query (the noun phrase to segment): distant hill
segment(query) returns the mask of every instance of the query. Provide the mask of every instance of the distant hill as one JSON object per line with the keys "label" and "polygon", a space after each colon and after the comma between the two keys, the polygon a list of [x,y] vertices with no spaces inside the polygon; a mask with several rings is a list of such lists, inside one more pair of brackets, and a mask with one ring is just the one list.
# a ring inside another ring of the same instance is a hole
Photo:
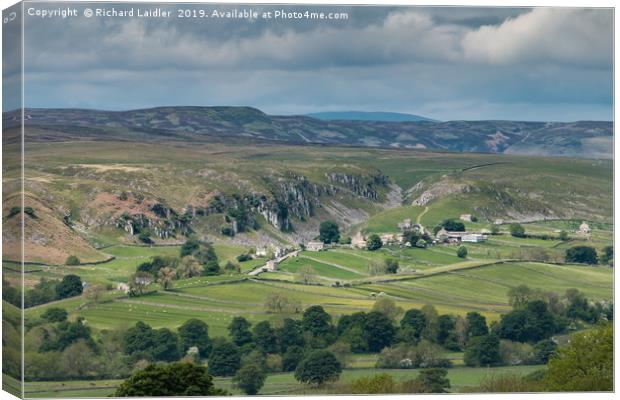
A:
{"label": "distant hill", "polygon": [[352,111],[337,111],[333,112],[322,112],[306,114],[308,116],[324,120],[345,120],[368,121],[400,122],[410,122],[427,121],[436,122],[435,120],[428,118],[416,115],[404,113],[386,112],[374,112]]}
{"label": "distant hill", "polygon": [[[61,141],[66,140],[122,140],[126,141],[177,140],[188,142],[233,141],[262,141],[292,144],[308,144],[415,149],[429,149],[459,152],[500,153],[611,159],[613,155],[613,123],[605,121],[549,122],[507,121],[408,121],[404,122],[357,120],[323,120],[307,116],[273,116],[251,107],[159,107],[155,108],[117,112],[79,109],[29,109],[25,111],[27,140]],[[20,113],[15,111],[3,113],[4,141],[18,140],[19,132],[5,132],[9,128],[19,126]]]}

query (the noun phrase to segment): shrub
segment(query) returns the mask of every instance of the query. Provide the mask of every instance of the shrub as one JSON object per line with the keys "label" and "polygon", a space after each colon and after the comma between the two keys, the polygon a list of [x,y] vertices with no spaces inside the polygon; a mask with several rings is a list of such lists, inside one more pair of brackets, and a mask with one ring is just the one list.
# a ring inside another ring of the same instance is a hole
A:
{"label": "shrub", "polygon": [[327,382],[335,381],[339,378],[342,368],[340,363],[333,354],[325,350],[315,350],[303,359],[296,368],[294,375],[297,381],[308,384],[321,385]]}
{"label": "shrub", "polygon": [[381,374],[377,374],[372,376],[363,377],[353,381],[352,383],[347,386],[347,393],[354,394],[368,395],[369,394],[382,394],[397,393],[399,392],[399,388],[397,384],[394,380],[391,375],[385,373]]}
{"label": "shrub", "polygon": [[460,246],[457,250],[457,256],[460,258],[466,258],[468,253],[467,248],[464,246]]}
{"label": "shrub", "polygon": [[509,229],[510,234],[514,237],[524,238],[525,236],[525,230],[522,225],[521,225],[517,223],[514,223],[510,224]]}
{"label": "shrub", "polygon": [[379,249],[382,247],[382,243],[381,239],[378,235],[374,234],[373,234],[371,235],[370,235],[367,241],[367,245],[366,246],[368,251],[374,251]]}
{"label": "shrub", "polygon": [[565,257],[566,262],[570,262],[588,264],[598,264],[598,257],[596,251],[593,247],[587,246],[576,246],[566,250]]}
{"label": "shrub", "polygon": [[233,378],[233,382],[234,386],[242,390],[246,395],[256,395],[262,387],[266,378],[265,372],[258,366],[254,364],[250,364],[244,366],[238,370]]}
{"label": "shrub", "polygon": [[70,266],[76,266],[80,264],[80,261],[78,257],[74,255],[69,255],[71,256],[68,256],[65,262],[65,265]]}

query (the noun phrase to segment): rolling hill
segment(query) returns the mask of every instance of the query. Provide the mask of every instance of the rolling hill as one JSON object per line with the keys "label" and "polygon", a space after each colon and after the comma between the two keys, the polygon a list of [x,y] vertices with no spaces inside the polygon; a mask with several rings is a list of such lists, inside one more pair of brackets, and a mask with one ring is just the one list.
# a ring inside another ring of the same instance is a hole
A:
{"label": "rolling hill", "polygon": [[306,114],[307,116],[323,120],[348,120],[371,121],[398,122],[425,121],[434,121],[436,120],[416,115],[404,113],[386,112],[374,112],[352,111],[334,111],[332,112],[319,112]]}
{"label": "rolling hill", "polygon": [[[306,116],[272,116],[252,107],[161,107],[150,109],[117,112],[75,109],[26,109],[27,141],[98,140],[117,140],[130,141],[173,140],[186,142],[243,141],[277,142],[291,144],[309,144],[437,150],[459,152],[499,153],[612,159],[613,124],[605,121],[551,122],[499,121],[450,121],[444,122],[422,121],[396,122],[357,120],[338,120],[328,121]],[[15,112],[3,113],[6,141],[17,140],[20,132],[9,130],[19,125],[19,114]]]}

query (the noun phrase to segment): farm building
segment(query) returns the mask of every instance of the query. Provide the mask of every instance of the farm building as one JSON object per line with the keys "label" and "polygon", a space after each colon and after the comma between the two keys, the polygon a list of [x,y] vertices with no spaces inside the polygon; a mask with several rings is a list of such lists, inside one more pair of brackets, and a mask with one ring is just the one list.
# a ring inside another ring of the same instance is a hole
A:
{"label": "farm building", "polygon": [[380,237],[381,241],[384,246],[392,244],[396,242],[397,240],[395,235],[394,234],[384,233],[385,234],[381,234]]}
{"label": "farm building", "polygon": [[397,224],[397,227],[401,230],[408,230],[412,228],[412,223],[411,219],[404,219],[403,221]]}
{"label": "farm building", "polygon": [[256,251],[255,252],[256,257],[266,257],[267,255],[267,248],[265,247],[257,247]]}
{"label": "farm building", "polygon": [[486,239],[485,235],[476,233],[475,233],[464,235],[461,237],[461,241],[464,242],[477,243],[484,242]]}
{"label": "farm building", "polygon": [[324,243],[320,241],[311,241],[306,244],[306,250],[311,251],[322,251],[326,249],[326,247]]}
{"label": "farm building", "polygon": [[578,230],[577,233],[584,234],[589,234],[591,233],[591,229],[588,224],[584,221],[583,221]]}
{"label": "farm building", "polygon": [[266,270],[272,272],[276,271],[278,270],[279,262],[276,260],[268,260],[266,264]]}

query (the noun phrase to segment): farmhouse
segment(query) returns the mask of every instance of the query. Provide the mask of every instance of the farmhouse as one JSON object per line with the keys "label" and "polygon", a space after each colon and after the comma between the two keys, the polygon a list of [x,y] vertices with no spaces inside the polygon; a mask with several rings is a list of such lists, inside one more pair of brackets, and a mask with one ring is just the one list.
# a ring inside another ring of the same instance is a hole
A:
{"label": "farmhouse", "polygon": [[589,234],[591,233],[591,229],[588,224],[584,221],[583,221],[578,230],[577,233],[584,234],[584,235]]}
{"label": "farmhouse", "polygon": [[435,237],[437,242],[442,242],[455,243],[464,242],[477,243],[485,241],[487,239],[486,235],[480,233],[468,232],[462,232],[448,231],[443,228],[438,231]]}
{"label": "farmhouse", "polygon": [[306,250],[311,251],[322,251],[326,249],[326,247],[324,243],[320,241],[311,241],[306,244]]}
{"label": "farmhouse", "polygon": [[397,239],[396,239],[395,235],[387,233],[383,233],[385,234],[381,234],[380,237],[382,244],[385,246],[396,242]]}

